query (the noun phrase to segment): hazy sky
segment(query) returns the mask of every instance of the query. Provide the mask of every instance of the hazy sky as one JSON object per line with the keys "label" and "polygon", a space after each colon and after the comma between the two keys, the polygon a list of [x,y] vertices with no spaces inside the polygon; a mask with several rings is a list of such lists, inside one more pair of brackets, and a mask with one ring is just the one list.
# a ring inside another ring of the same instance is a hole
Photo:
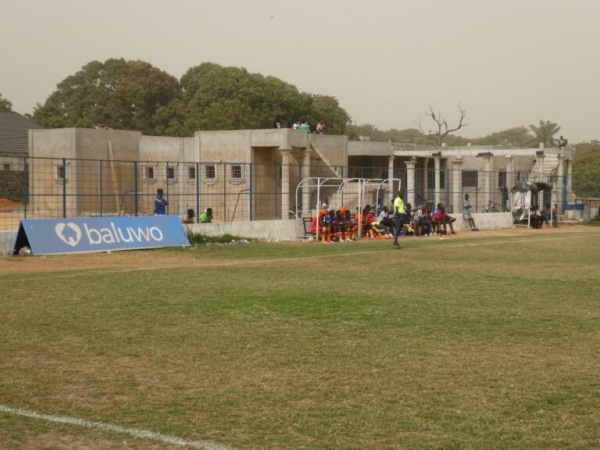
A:
{"label": "hazy sky", "polygon": [[145,61],[179,78],[190,68],[205,62],[246,68],[249,72],[278,77],[305,92],[334,96],[357,124],[370,123],[382,130],[412,128],[420,121],[426,130],[430,124],[425,114],[431,106],[456,124],[459,103],[467,112],[467,126],[457,134],[467,137],[479,137],[509,128],[537,124],[540,119],[556,122],[571,143],[599,139],[600,75],[600,0],[207,0],[0,0],[0,93],[13,104],[13,111],[31,114],[36,103],[43,104],[59,82],[92,61],[119,58]]}

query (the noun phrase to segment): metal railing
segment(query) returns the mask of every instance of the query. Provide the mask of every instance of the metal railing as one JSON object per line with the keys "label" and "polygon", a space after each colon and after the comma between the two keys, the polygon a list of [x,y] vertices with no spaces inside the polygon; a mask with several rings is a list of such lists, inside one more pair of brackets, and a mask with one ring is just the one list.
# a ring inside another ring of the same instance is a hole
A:
{"label": "metal railing", "polygon": [[[267,220],[288,218],[291,210],[302,210],[301,199],[311,199],[311,194],[297,195],[297,188],[302,182],[302,167],[296,164],[290,166],[286,180],[282,180],[282,164],[173,162],[155,161],[128,161],[60,158],[0,157],[0,230],[16,230],[21,219],[150,215],[154,214],[154,199],[158,188],[162,189],[168,202],[167,214],[183,216],[189,208],[198,215],[207,208],[212,208],[215,222]],[[567,178],[523,172],[507,173],[476,171],[462,171],[459,175],[450,170],[442,170],[435,176],[434,170],[414,170],[414,180],[407,180],[408,172],[406,168],[396,168],[390,178],[388,167],[335,167],[340,180],[356,178],[382,181],[364,192],[364,202],[381,208],[396,194],[389,189],[402,188],[405,193],[405,201],[413,203],[413,208],[423,204],[434,207],[437,202],[444,203],[450,213],[461,213],[463,194],[470,193],[473,212],[482,212],[491,200],[500,211],[510,210],[510,188],[506,181],[541,181],[554,183],[561,198],[553,197],[563,207],[567,200]],[[600,197],[599,179],[573,179],[573,189],[579,196]],[[311,177],[332,177],[332,169],[323,163],[311,165]],[[331,193],[323,192],[322,197],[334,197],[338,188],[331,188]],[[384,181],[391,178],[398,181],[390,188]],[[338,195],[339,202],[347,202],[347,194]],[[549,204],[549,197],[539,200]]]}

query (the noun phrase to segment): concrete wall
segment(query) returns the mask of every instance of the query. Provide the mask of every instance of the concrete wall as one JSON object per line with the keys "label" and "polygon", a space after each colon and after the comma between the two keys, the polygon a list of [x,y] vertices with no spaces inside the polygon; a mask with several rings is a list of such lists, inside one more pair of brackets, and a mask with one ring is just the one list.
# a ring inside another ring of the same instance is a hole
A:
{"label": "concrete wall", "polygon": [[[262,240],[270,242],[276,242],[295,241],[304,234],[301,221],[291,220],[272,220],[270,221],[232,222],[223,223],[197,224],[182,225],[188,230],[192,232],[214,237],[222,236],[226,234],[242,238],[246,238]],[[0,255],[4,256],[12,254],[17,232],[0,232]]]}
{"label": "concrete wall", "polygon": [[291,220],[274,220],[243,222],[212,223],[208,224],[197,224],[183,225],[191,232],[213,237],[222,236],[226,234],[243,238],[248,238],[262,240],[270,242],[277,242],[294,241],[304,234],[301,221]]}
{"label": "concrete wall", "polygon": [[252,157],[251,150],[252,147],[251,142],[252,131],[248,130],[237,130],[233,131],[200,131],[195,134],[197,146],[197,156],[196,161],[203,162],[250,162]]}
{"label": "concrete wall", "polygon": [[[471,213],[477,227],[481,230],[495,230],[509,228],[514,228],[513,217],[510,212],[502,212],[498,213]],[[454,224],[455,231],[471,231],[467,221],[463,218],[461,213],[451,215],[457,219]]]}
{"label": "concrete wall", "polygon": [[[139,146],[140,132],[129,131],[69,128],[46,130],[29,130],[29,155],[37,158],[30,160],[30,179],[29,190],[33,195],[30,210],[36,215],[44,217],[61,217],[63,212],[63,204],[56,205],[56,199],[64,193],[67,199],[65,207],[67,216],[87,215],[91,211],[98,211],[100,199],[79,195],[90,192],[106,194],[103,200],[105,211],[119,213],[119,199],[122,192],[134,189],[131,164],[123,161],[137,161],[139,157]],[[81,158],[79,161],[69,160],[63,168],[63,159]]]}
{"label": "concrete wall", "polygon": [[[302,220],[275,220],[197,224],[183,225],[186,229],[192,232],[214,237],[222,236],[226,234],[243,238],[249,238],[272,242],[286,242],[295,241],[303,237],[304,233]],[[493,230],[514,227],[511,213],[474,213],[473,217],[477,226],[482,230],[487,229]],[[11,255],[17,232],[0,232],[0,255]],[[457,213],[454,227],[457,232],[469,232],[468,223]]]}
{"label": "concrete wall", "polygon": [[8,232],[0,231],[0,256],[4,256],[13,254],[12,253],[17,234],[17,232]]}
{"label": "concrete wall", "polygon": [[324,158],[326,162],[333,166],[344,167],[348,165],[348,142],[346,136],[330,135],[310,134],[309,136],[312,147],[319,152],[320,155]]}

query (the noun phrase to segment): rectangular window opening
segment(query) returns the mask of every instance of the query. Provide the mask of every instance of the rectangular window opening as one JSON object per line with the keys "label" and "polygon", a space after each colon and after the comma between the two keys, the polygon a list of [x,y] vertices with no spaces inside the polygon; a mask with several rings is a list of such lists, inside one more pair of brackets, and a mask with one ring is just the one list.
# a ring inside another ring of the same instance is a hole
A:
{"label": "rectangular window opening", "polygon": [[465,187],[477,187],[478,183],[478,173],[475,169],[470,171],[462,171],[462,186]]}

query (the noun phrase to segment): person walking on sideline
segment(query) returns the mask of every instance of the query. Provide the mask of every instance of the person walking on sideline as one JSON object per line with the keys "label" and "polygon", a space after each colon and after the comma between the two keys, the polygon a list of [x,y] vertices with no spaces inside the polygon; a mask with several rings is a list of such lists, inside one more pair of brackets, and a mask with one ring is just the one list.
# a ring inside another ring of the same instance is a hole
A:
{"label": "person walking on sideline", "polygon": [[394,200],[394,232],[394,236],[393,247],[396,249],[400,249],[399,245],[398,240],[403,227],[404,215],[405,209],[403,199],[403,194],[402,190],[399,190],[397,196]]}
{"label": "person walking on sideline", "polygon": [[166,213],[166,206],[168,205],[168,201],[164,198],[164,193],[163,189],[159,188],[157,191],[157,195],[155,196],[154,203],[154,214],[157,215],[165,215]]}
{"label": "person walking on sideline", "polygon": [[464,197],[462,214],[464,219],[468,221],[468,225],[471,227],[471,231],[479,231],[479,230],[476,226],[473,218],[470,212],[471,208],[471,206],[469,200],[469,194],[467,193]]}

